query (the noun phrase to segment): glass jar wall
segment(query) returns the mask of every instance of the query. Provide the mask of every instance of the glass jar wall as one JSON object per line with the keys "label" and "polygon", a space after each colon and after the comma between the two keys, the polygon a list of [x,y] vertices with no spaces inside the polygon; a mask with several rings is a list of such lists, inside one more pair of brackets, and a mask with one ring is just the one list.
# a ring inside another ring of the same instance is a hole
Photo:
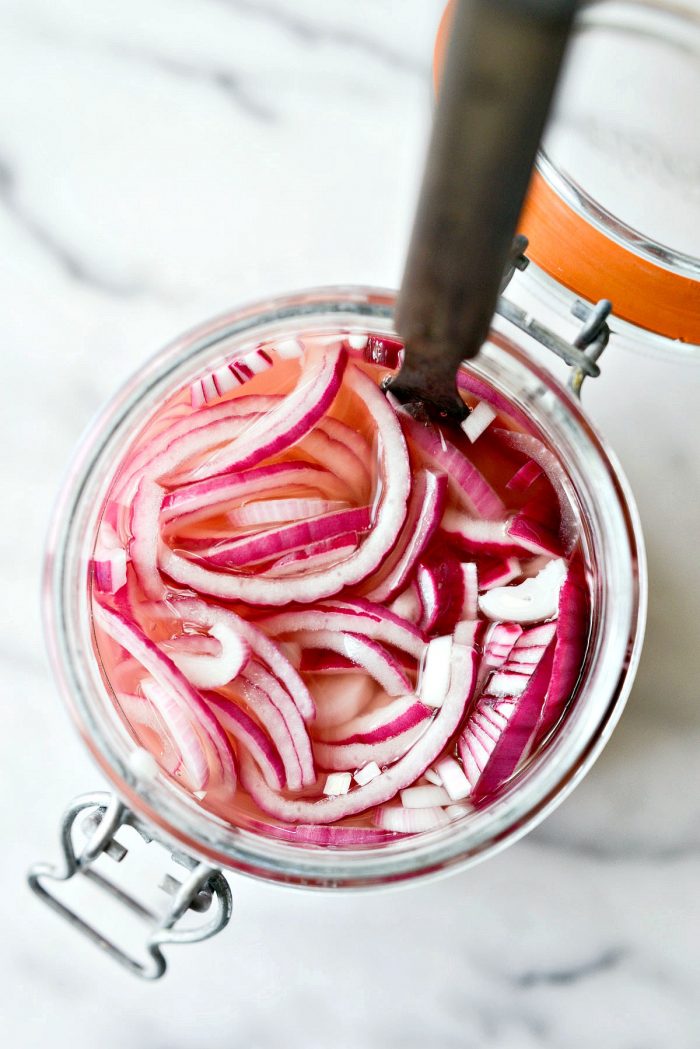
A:
{"label": "glass jar wall", "polygon": [[134,759],[136,744],[117,715],[95,658],[88,595],[88,570],[101,504],[125,448],[155,410],[173,391],[252,340],[291,339],[307,333],[392,334],[393,294],[369,289],[341,288],[313,291],[256,305],[230,314],[191,333],[153,358],[108,405],[84,439],[72,467],[57,510],[47,565],[46,624],[53,662],[67,701],[86,743],[126,803],[162,836],[219,865],[274,880],[323,887],[348,887],[395,882],[474,862],[523,834],[558,803],[586,771],[607,739],[629,692],[641,644],[645,602],[645,569],[636,513],[616,463],[576,403],[545,370],[534,363],[513,342],[495,333],[472,369],[506,397],[558,451],[568,470],[584,525],[584,542],[593,577],[591,636],[581,684],[569,714],[551,741],[513,780],[495,802],[465,815],[448,827],[373,847],[338,850],[293,844],[232,826],[202,807],[160,772],[145,782]]}

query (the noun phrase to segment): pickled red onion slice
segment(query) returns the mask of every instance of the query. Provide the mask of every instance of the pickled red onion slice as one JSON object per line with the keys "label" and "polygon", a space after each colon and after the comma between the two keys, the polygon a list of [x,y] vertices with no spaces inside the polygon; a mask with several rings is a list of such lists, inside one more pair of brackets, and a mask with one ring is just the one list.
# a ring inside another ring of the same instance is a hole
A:
{"label": "pickled red onion slice", "polygon": [[373,601],[381,603],[389,600],[407,584],[418,560],[428,544],[440,522],[444,506],[447,488],[447,476],[422,469],[414,480],[408,504],[406,520],[397,541],[394,553],[388,557],[380,571],[381,581],[376,582],[366,596]]}
{"label": "pickled red onion slice", "polygon": [[286,783],[284,769],[281,759],[265,734],[254,720],[237,704],[216,693],[205,693],[206,702],[219,721],[223,729],[236,738],[254,757],[268,785],[272,788],[282,789]]}
{"label": "pickled red onion slice", "polygon": [[97,590],[103,593],[113,594],[120,590],[126,583],[127,577],[127,553],[113,528],[103,521],[101,525],[91,564],[93,572],[94,584]]}
{"label": "pickled red onion slice", "polygon": [[560,515],[559,532],[564,554],[570,554],[577,540],[579,528],[571,493],[571,484],[556,456],[544,444],[531,434],[500,431],[499,436],[504,443],[528,455],[532,461],[536,463],[546,475],[552,486],[558,499]]}
{"label": "pickled red onion slice", "polygon": [[219,451],[209,455],[204,463],[192,470],[191,480],[205,479],[232,469],[239,471],[257,464],[266,458],[294,445],[308,433],[330,407],[339,390],[346,364],[346,355],[342,348],[328,348],[311,361],[308,369],[302,373],[294,390],[263,417],[255,421],[239,436]]}
{"label": "pickled red onion slice", "polygon": [[366,531],[370,524],[370,507],[360,507],[340,510],[279,527],[269,529],[199,550],[197,556],[210,567],[233,568],[269,560],[319,541],[345,536],[349,533]]}
{"label": "pickled red onion slice", "polygon": [[141,689],[146,699],[156,710],[166,725],[180,756],[182,764],[194,790],[201,791],[205,789],[209,780],[210,771],[206,753],[192,720],[170,691],[152,679],[144,679],[141,683]]}
{"label": "pickled red onion slice", "polygon": [[437,468],[448,476],[450,489],[458,502],[463,504],[465,509],[483,518],[499,518],[505,513],[505,506],[498,494],[475,465],[441,434],[433,427],[420,422],[403,413],[400,418],[402,427],[407,438],[433,469]]}
{"label": "pickled red onion slice", "polygon": [[411,683],[399,663],[386,649],[368,637],[348,632],[327,630],[301,630],[295,636],[297,641],[305,648],[320,648],[343,655],[360,667],[378,683],[388,696],[399,696],[411,691]]}
{"label": "pickled red onion slice", "polygon": [[422,656],[425,646],[421,632],[411,624],[381,606],[359,599],[340,602],[322,601],[313,609],[296,609],[292,611],[276,613],[259,621],[268,635],[276,637],[299,631],[341,631],[360,634],[367,638],[395,646],[418,659]]}
{"label": "pickled red onion slice", "polygon": [[213,654],[193,651],[191,644],[189,651],[171,643],[171,659],[195,687],[210,689],[225,685],[237,676],[250,658],[250,645],[231,624],[215,614],[200,618],[197,624],[207,629],[212,638],[220,643],[220,652]]}
{"label": "pickled red onion slice", "polygon": [[240,501],[249,500],[273,491],[283,492],[296,486],[323,489],[329,498],[339,498],[345,495],[345,488],[333,473],[317,465],[301,461],[286,461],[257,467],[244,472],[222,474],[206,480],[183,485],[168,493],[163,500],[162,517],[163,522],[185,521],[189,524],[230,504],[237,505]]}
{"label": "pickled red onion slice", "polygon": [[170,605],[185,622],[189,617],[196,623],[206,622],[210,619],[227,623],[248,643],[252,651],[286,689],[302,716],[307,720],[313,719],[315,711],[313,700],[305,683],[300,675],[278,645],[274,644],[266,634],[253,623],[236,614],[232,610],[209,605],[199,599],[182,597],[171,600]]}
{"label": "pickled red onion slice", "polygon": [[325,742],[330,742],[341,745],[382,743],[403,733],[430,718],[433,714],[430,706],[420,702],[416,696],[403,696],[369,713],[361,714],[348,721],[341,727],[337,727],[318,734],[318,738]]}

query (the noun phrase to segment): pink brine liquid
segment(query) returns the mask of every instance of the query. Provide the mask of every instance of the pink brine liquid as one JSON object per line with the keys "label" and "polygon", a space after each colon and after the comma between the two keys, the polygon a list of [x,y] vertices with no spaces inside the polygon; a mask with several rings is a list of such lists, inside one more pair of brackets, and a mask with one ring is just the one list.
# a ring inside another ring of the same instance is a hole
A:
{"label": "pink brine liquid", "polygon": [[401,344],[382,336],[328,334],[253,346],[178,392],[158,409],[124,455],[105,502],[90,569],[96,653],[116,708],[135,740],[173,781],[230,824],[276,837],[319,846],[362,846],[439,828],[494,800],[556,730],[576,690],[589,632],[589,600],[577,512],[563,467],[518,411],[466,368],[459,380],[470,413],[461,427],[414,417],[381,389],[381,382],[400,362]]}

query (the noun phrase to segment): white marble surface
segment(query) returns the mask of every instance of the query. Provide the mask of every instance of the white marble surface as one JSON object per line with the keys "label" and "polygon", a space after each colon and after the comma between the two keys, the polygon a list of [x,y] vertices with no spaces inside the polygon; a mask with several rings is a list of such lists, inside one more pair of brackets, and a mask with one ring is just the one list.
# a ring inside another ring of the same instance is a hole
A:
{"label": "white marble surface", "polygon": [[588,407],[619,453],[638,497],[649,547],[651,604],[648,639],[636,687],[615,737],[585,782],[544,825],[521,843],[473,871],[405,892],[360,897],[295,894],[243,879],[234,880],[236,915],[224,938],[186,951],[172,949],[168,980],[149,987],[122,973],[35,901],[23,884],[24,870],[33,859],[55,855],[56,818],[66,798],[102,783],[66,719],[45,663],[38,608],[42,545],[61,471],[82,428],[101,401],[154,348],[190,324],[258,294],[335,281],[398,283],[430,104],[428,57],[441,4],[436,0],[76,0],[0,0],[0,268],[3,474],[2,555],[3,626],[0,635],[4,723],[0,739],[1,830],[0,1041],[9,1048],[152,1049],[473,1047],[590,1049],[691,1049],[700,1043],[697,999],[700,854],[700,637],[698,369],[609,350],[602,380],[586,392]]}

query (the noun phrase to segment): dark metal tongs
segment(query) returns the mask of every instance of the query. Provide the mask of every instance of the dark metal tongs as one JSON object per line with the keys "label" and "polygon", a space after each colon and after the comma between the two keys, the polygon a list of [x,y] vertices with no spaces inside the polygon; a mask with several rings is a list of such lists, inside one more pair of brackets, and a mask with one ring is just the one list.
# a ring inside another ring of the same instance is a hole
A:
{"label": "dark metal tongs", "polygon": [[389,387],[402,402],[417,402],[430,412],[462,419],[467,411],[456,389],[456,373],[461,361],[476,354],[487,337],[505,273],[511,260],[517,223],[559,73],[577,0],[457,0],[453,23],[420,196],[396,312],[396,327],[406,346],[405,361]]}

